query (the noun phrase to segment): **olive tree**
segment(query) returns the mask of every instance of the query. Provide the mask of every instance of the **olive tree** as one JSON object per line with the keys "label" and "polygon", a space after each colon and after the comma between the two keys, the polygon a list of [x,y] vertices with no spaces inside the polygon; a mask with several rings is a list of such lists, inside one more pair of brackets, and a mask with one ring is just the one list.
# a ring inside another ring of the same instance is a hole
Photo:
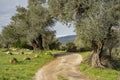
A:
{"label": "olive tree", "polygon": [[[111,58],[111,51],[114,46],[118,43],[119,39],[119,31],[116,30],[120,28],[119,22],[120,18],[120,1],[118,0],[108,0],[110,1],[104,0],[48,0],[49,7],[51,11],[51,15],[52,13],[54,17],[55,15],[55,18],[61,21],[66,23],[70,22],[74,23],[76,34],[77,32],[77,36],[76,38],[78,42],[81,41],[82,41],[82,43],[91,45],[93,49],[93,53],[88,60],[88,62],[91,66],[96,67],[104,68],[105,67],[110,67],[109,64],[112,66],[111,59],[107,60],[110,62],[103,63],[103,57],[105,57],[107,50],[109,55]],[[108,45],[109,43],[109,47]]]}
{"label": "olive tree", "polygon": [[[49,13],[48,9],[44,7],[43,8],[44,0],[29,0],[28,3],[28,8],[26,8],[18,6],[17,8],[17,12],[13,17],[12,15],[10,26],[11,24],[13,28],[12,28],[8,26],[6,26],[3,30],[3,34],[2,34],[4,37],[4,32],[7,37],[5,39],[8,41],[7,39],[12,39],[12,41],[14,41],[17,39],[15,38],[25,40],[29,45],[33,47],[34,50],[42,50],[47,48],[48,49],[50,44],[51,44],[53,40],[55,37],[55,32],[56,31],[52,30],[52,26],[54,25],[54,21],[50,14]],[[10,34],[14,35],[12,36],[8,35]],[[19,38],[16,36],[20,35]],[[7,28],[9,29],[6,29]],[[7,38],[8,37],[10,38]]]}

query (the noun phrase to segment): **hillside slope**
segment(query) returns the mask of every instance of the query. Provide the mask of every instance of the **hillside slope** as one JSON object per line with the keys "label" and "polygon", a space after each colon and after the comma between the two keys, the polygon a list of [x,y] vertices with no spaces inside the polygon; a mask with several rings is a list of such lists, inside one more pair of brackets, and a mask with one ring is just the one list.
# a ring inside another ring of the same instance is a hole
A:
{"label": "hillside slope", "polygon": [[68,42],[72,42],[76,39],[75,38],[76,35],[71,35],[67,36],[59,37],[58,40],[59,42],[64,43]]}

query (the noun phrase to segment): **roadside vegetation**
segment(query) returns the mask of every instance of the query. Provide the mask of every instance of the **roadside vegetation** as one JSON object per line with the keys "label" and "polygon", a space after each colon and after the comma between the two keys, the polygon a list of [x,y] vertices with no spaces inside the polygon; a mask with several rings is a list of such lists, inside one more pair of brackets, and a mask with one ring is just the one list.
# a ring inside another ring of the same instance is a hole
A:
{"label": "roadside vegetation", "polygon": [[[103,69],[90,67],[89,65],[83,62],[83,63],[80,64],[80,72],[81,72],[86,75],[92,80],[120,80],[120,68],[116,70],[114,69]],[[81,53],[80,53],[83,57],[84,60],[87,56],[89,56],[91,52],[83,52]],[[119,62],[119,64],[120,64],[120,63]]]}
{"label": "roadside vegetation", "polygon": [[58,80],[69,80],[59,75],[58,78]]}
{"label": "roadside vegetation", "polygon": [[[34,52],[34,54],[27,54],[25,53],[29,53],[32,51],[30,50],[25,50],[27,49],[21,50],[23,49],[19,50],[15,50],[20,53],[21,53],[22,50],[25,54],[15,54],[9,55],[11,54],[6,54],[5,50],[7,49],[0,49],[1,53],[0,51],[0,80],[33,80],[33,77],[39,68],[40,68],[44,65],[51,61],[53,59],[53,55],[52,57],[51,52],[47,51],[49,52],[42,51],[44,52]],[[17,59],[17,62],[13,63],[10,62],[10,61],[13,57]],[[28,57],[31,59],[29,60],[25,60],[26,57]]]}

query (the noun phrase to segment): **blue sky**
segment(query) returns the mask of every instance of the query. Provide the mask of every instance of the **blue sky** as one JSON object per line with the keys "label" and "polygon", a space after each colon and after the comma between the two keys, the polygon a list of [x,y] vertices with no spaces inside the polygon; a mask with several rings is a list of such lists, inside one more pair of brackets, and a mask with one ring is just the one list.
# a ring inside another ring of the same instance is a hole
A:
{"label": "blue sky", "polygon": [[[27,0],[0,0],[0,32],[2,30],[3,26],[4,26],[10,23],[10,19],[12,15],[13,16],[16,12],[16,6],[20,6],[27,7]],[[57,31],[56,36],[59,37],[61,36],[72,35],[76,33],[72,31],[75,29],[71,26],[69,29],[66,25],[64,25],[59,22],[54,26],[54,29]]]}

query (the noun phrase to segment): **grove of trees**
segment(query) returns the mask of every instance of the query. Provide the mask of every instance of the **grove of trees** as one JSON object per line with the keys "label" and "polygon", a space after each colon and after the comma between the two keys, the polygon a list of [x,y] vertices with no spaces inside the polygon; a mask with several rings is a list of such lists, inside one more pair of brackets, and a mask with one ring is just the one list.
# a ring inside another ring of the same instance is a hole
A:
{"label": "grove of trees", "polygon": [[26,42],[26,44],[32,46],[34,50],[40,50],[49,49],[49,45],[56,41],[55,38],[55,31],[52,30],[52,26],[53,26],[55,22],[53,18],[49,13],[48,9],[43,7],[43,5],[42,7],[43,2],[38,0],[30,0],[28,1],[29,5],[28,3],[28,7],[27,9],[23,7],[19,7],[18,5],[17,9],[17,13],[13,16],[12,15],[11,22],[9,25],[5,26],[2,32],[2,33],[1,37],[2,36],[4,40],[1,40],[5,42],[2,42],[9,45],[6,45],[7,47],[11,45],[12,44],[16,44],[16,43],[20,44],[20,42]]}
{"label": "grove of trees", "polygon": [[[120,0],[48,0],[49,7],[52,14],[61,21],[65,23],[71,22],[74,23],[77,36],[76,39],[76,43],[80,41],[87,46],[89,46],[91,45],[93,49],[93,53],[88,60],[88,62],[91,66],[96,67],[104,68],[105,67],[109,67],[115,65],[110,61],[111,59],[111,52],[114,47],[119,43],[120,37],[119,38],[120,30],[119,32],[120,26]],[[109,58],[108,62],[104,63],[102,63],[103,59],[103,56],[104,58],[106,54],[107,55],[110,57]]]}
{"label": "grove of trees", "polygon": [[[114,47],[120,43],[120,0],[28,0],[28,6],[27,8],[21,7],[17,7],[17,14],[16,14],[11,18],[11,22],[9,25],[5,26],[0,37],[1,37],[1,41],[0,42],[7,47],[14,44],[25,43],[30,46],[32,46],[34,50],[39,50],[50,49],[50,45],[54,43],[58,43],[55,37],[55,31],[51,29],[58,20],[64,24],[73,24],[75,28],[76,36],[77,36],[75,42],[79,46],[81,46],[81,42],[84,46],[91,47],[92,47],[93,51],[92,55],[87,59],[87,62],[93,67],[98,67],[102,68],[109,67],[113,66],[114,64],[112,60],[111,52]],[[104,64],[104,59],[108,59],[109,60],[105,63]]]}

